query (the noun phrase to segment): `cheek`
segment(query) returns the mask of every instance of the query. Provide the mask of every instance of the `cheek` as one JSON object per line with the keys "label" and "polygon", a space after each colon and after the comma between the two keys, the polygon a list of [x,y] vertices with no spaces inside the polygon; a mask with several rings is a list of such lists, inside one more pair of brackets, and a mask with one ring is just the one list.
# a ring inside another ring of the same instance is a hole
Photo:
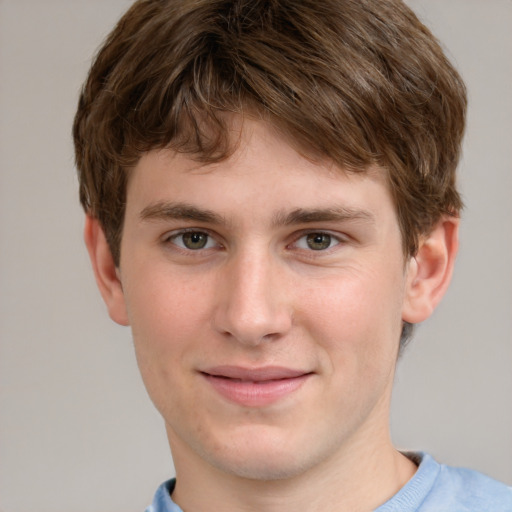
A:
{"label": "cheek", "polygon": [[135,276],[139,275],[144,277],[136,282],[128,282],[125,291],[126,302],[133,333],[135,339],[141,337],[150,342],[154,349],[163,350],[170,349],[179,345],[179,339],[190,339],[194,331],[208,319],[208,303],[205,288],[206,283],[197,280],[193,282],[181,275],[156,268],[151,276],[142,273],[132,272]]}
{"label": "cheek", "polygon": [[[332,365],[342,365],[363,368],[367,371],[374,371],[386,361],[395,363],[401,329],[401,306],[403,295],[403,277],[392,279],[390,272],[376,271],[371,273],[354,270],[346,273],[338,279],[326,280],[323,285],[309,288],[303,294],[303,307],[301,313],[306,327],[324,350]],[[393,276],[402,276],[399,272]]]}
{"label": "cheek", "polygon": [[[164,272],[154,271],[154,277],[146,275],[137,281],[127,281],[124,287],[127,306],[138,364],[144,381],[151,395],[158,393],[165,383],[171,384],[179,379],[181,372],[175,370],[189,367],[191,362],[186,359],[188,353],[194,353],[194,346],[201,344],[201,334],[209,321],[208,304],[204,290],[199,282],[193,285],[186,280],[175,275],[168,275]],[[132,272],[133,276],[143,275],[142,273]]]}

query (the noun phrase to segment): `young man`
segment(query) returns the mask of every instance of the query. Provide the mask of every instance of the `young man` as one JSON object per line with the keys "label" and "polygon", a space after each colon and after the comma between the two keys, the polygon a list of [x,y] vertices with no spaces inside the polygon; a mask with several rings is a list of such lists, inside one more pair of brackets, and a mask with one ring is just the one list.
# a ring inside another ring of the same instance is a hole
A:
{"label": "young man", "polygon": [[388,424],[391,392],[397,357],[413,326],[430,316],[449,284],[457,248],[458,214],[462,204],[454,183],[467,106],[464,85],[431,34],[405,5],[395,0],[273,0],[143,0],[135,3],[114,29],[96,58],[80,99],[74,131],[81,200],[87,215],[85,237],[98,284],[113,320],[132,329],[138,363],[148,392],[165,421],[177,477],[159,487],[149,511],[394,511],[512,511],[512,490],[477,473],[441,466],[425,453],[399,453],[391,443]]}

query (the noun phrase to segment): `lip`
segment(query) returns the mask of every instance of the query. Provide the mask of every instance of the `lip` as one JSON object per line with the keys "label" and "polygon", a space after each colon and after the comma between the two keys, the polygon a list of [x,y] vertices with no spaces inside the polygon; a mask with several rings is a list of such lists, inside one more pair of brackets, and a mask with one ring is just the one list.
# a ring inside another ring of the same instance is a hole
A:
{"label": "lip", "polygon": [[248,368],[224,365],[206,369],[199,372],[219,395],[230,401],[246,407],[260,407],[272,404],[292,394],[300,388],[313,374],[312,372],[276,366],[271,366],[255,368]]}

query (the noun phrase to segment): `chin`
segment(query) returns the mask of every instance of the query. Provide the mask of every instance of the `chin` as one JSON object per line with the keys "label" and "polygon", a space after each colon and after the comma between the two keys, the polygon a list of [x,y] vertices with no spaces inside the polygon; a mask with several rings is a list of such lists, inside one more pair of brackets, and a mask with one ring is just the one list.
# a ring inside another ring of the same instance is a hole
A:
{"label": "chin", "polygon": [[204,458],[209,461],[211,465],[224,472],[245,479],[265,481],[284,480],[298,476],[317,464],[324,457],[320,454],[306,453],[302,446],[291,446],[285,442],[265,442],[260,439],[254,438],[248,446],[238,447],[232,444],[220,453],[210,454],[204,454]]}
{"label": "chin", "polygon": [[257,459],[251,459],[247,458],[242,462],[218,461],[212,462],[216,465],[218,469],[237,477],[252,480],[266,481],[285,480],[295,477],[305,472],[308,468],[308,464],[302,464],[298,461],[287,461],[274,455],[272,458],[264,456]]}

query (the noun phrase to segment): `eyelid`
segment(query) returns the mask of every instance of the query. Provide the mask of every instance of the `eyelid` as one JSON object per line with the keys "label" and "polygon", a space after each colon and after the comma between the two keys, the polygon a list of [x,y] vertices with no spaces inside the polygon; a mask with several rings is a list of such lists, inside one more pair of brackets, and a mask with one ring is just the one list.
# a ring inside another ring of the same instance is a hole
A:
{"label": "eyelid", "polygon": [[171,239],[186,233],[204,233],[212,237],[210,230],[203,228],[187,227],[185,228],[181,228],[169,231],[168,231],[161,237],[163,241]]}
{"label": "eyelid", "polygon": [[[199,227],[186,227],[166,232],[161,238],[161,243],[165,245],[170,244],[177,250],[187,254],[196,253],[196,254],[216,248],[224,248],[225,244],[219,234],[207,228]],[[303,229],[291,235],[291,241],[286,244],[286,248],[296,249],[304,253],[308,253],[312,256],[319,256],[329,254],[341,245],[348,243],[351,238],[349,235],[327,229]],[[205,233],[211,240],[215,242],[215,247],[209,247],[195,250],[182,247],[174,242],[175,239],[186,233]],[[322,250],[316,250],[309,248],[303,248],[297,247],[298,241],[312,234],[322,234],[330,236],[336,243],[332,246]]]}
{"label": "eyelid", "polygon": [[307,229],[295,234],[293,241],[287,247],[293,246],[297,246],[298,241],[307,236],[313,234],[319,234],[326,235],[330,236],[333,240],[337,242],[334,246],[328,248],[323,250],[318,250],[316,251],[312,249],[298,248],[299,250],[304,251],[310,253],[315,253],[320,255],[329,253],[341,244],[347,243],[349,241],[350,237],[341,233],[328,230],[324,229]]}
{"label": "eyelid", "polygon": [[219,240],[219,236],[213,233],[209,229],[203,228],[188,227],[174,230],[166,233],[161,239],[163,244],[172,244],[176,248],[181,251],[189,253],[198,253],[202,251],[206,251],[214,247],[208,247],[194,250],[183,247],[174,242],[174,240],[183,235],[187,233],[203,233],[208,236],[208,238],[215,242],[215,246],[222,247],[222,244]]}

